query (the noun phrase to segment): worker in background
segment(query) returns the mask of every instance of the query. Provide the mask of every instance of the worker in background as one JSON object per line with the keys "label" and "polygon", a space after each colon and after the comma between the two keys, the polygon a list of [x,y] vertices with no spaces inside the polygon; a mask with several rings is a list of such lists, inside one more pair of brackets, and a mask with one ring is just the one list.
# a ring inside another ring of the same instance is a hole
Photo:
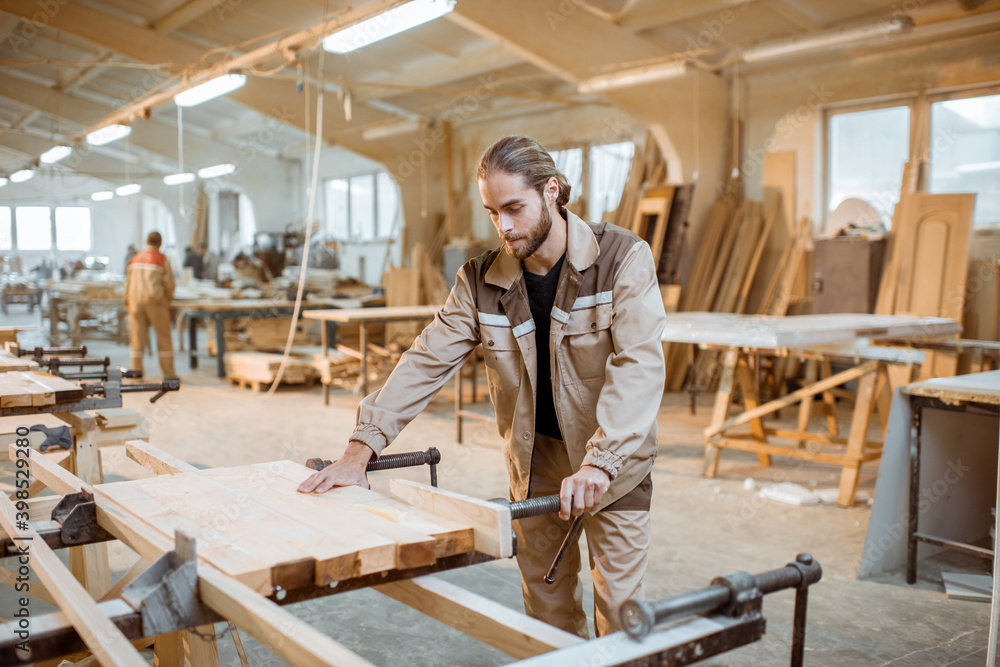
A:
{"label": "worker in background", "polygon": [[585,222],[565,209],[571,188],[548,154],[533,138],[516,136],[501,139],[483,154],[477,173],[480,195],[504,245],[463,265],[445,305],[401,359],[381,390],[364,398],[358,409],[357,426],[341,459],[301,483],[300,492],[324,492],[338,485],[368,486],[365,465],[394,440],[402,428],[420,412],[480,343],[484,348],[489,387],[500,435],[504,438],[512,501],[559,493],[561,513],[515,521],[525,609],[529,615],[585,638],[589,635],[578,573],[582,557],[574,544],[550,586],[542,581],[568,529],[570,517],[583,514],[595,595],[595,627],[600,636],[619,629],[618,609],[625,600],[642,596],[650,536],[651,469],[657,450],[656,419],[664,384],[664,364],[660,339],[666,320],[650,247],[634,233],[610,224]]}
{"label": "worker in background", "polygon": [[244,252],[239,252],[233,260],[233,266],[236,273],[235,280],[249,286],[258,288],[269,282],[271,277],[265,265],[257,258],[247,256]]}
{"label": "worker in background", "polygon": [[131,368],[142,370],[144,353],[148,342],[148,329],[151,324],[155,332],[160,370],[165,379],[176,379],[171,333],[170,303],[175,289],[175,279],[168,258],[159,251],[163,241],[160,233],[154,231],[148,235],[146,248],[133,257],[127,268],[125,287],[125,304],[129,315],[130,329]]}
{"label": "worker in background", "polygon": [[197,251],[193,248],[189,246],[185,248],[185,256],[182,268],[192,268],[192,277],[197,280],[202,279],[204,265],[203,261],[204,251],[202,251],[200,245]]}

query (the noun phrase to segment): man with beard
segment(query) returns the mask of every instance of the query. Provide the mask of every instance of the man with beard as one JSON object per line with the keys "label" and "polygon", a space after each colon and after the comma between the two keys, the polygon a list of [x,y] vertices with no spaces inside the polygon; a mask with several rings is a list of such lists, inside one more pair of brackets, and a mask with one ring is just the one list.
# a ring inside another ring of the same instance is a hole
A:
{"label": "man with beard", "polygon": [[407,351],[382,388],[361,401],[356,428],[341,459],[302,482],[299,491],[321,493],[341,484],[367,487],[366,463],[391,443],[405,425],[417,415],[478,345],[483,344],[490,392],[506,454],[512,501],[558,493],[561,501],[560,516],[542,516],[515,521],[525,607],[527,614],[585,638],[589,636],[579,577],[580,549],[571,548],[551,586],[542,581],[567,531],[569,518],[583,515],[595,595],[595,627],[599,636],[619,629],[618,608],[626,599],[641,596],[649,544],[650,472],[656,453],[656,416],[663,390],[664,366],[660,337],[666,322],[650,247],[635,234],[607,223],[587,223],[565,209],[571,188],[546,151],[530,137],[512,136],[500,140],[484,153],[477,172],[480,195],[504,245],[463,265],[444,308]]}

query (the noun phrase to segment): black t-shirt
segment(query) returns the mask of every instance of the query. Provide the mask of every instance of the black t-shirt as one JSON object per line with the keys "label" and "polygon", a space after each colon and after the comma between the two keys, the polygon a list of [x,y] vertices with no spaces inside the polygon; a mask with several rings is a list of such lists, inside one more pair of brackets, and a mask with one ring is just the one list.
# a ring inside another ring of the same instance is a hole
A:
{"label": "black t-shirt", "polygon": [[550,355],[549,343],[551,311],[554,303],[560,274],[565,257],[565,253],[545,276],[533,274],[527,271],[523,272],[530,309],[535,323],[535,337],[537,353],[537,382],[535,424],[535,431],[556,439],[562,439],[554,404],[551,380]]}

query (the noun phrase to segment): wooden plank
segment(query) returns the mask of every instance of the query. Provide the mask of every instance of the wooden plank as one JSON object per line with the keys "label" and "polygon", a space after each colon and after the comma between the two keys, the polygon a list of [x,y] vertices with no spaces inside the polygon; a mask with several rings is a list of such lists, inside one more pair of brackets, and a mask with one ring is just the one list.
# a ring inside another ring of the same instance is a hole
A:
{"label": "wooden plank", "polygon": [[499,558],[508,558],[513,556],[511,517],[509,508],[499,504],[486,501],[407,480],[393,479],[390,483],[390,493],[417,508],[457,521],[470,523],[475,529],[475,550]]}
{"label": "wooden plank", "polygon": [[[78,492],[87,486],[84,482],[57,463],[51,455],[43,454],[33,449],[29,451],[30,468],[31,476],[41,482],[58,494],[63,495]],[[9,447],[9,455],[13,461],[16,456],[17,447],[12,443]],[[59,460],[63,460],[67,457],[63,456]]]}
{"label": "wooden plank", "polygon": [[[720,425],[724,423],[729,410],[735,373],[735,369],[741,354],[740,350],[731,347],[725,353],[722,365],[722,373],[716,397],[710,422],[711,426]],[[721,452],[719,448],[710,443],[706,443],[705,460],[703,474],[708,477],[714,477],[717,472]]]}
{"label": "wooden plank", "polygon": [[847,456],[850,462],[845,464],[841,477],[837,501],[840,506],[851,507],[854,503],[865,443],[874,405],[874,392],[878,365],[859,380],[857,397],[851,426],[848,437]]}
{"label": "wooden plank", "polygon": [[[56,606],[59,604],[42,582],[32,580],[27,591],[18,591],[20,593]],[[4,585],[16,590],[19,584],[17,576],[12,572],[4,567],[0,567],[0,584]],[[4,528],[2,532],[5,537],[7,533]]]}
{"label": "wooden plank", "polygon": [[733,309],[733,313],[741,313],[745,311],[751,289],[755,281],[759,265],[775,222],[782,209],[781,192],[774,188],[766,188],[763,210],[764,225],[758,236],[757,242],[750,259],[743,284],[740,288],[735,307]]}
{"label": "wooden plank", "polygon": [[762,175],[762,184],[765,189],[773,187],[781,190],[782,207],[785,219],[789,226],[789,232],[793,231],[792,226],[796,216],[795,212],[797,191],[796,186],[796,151],[776,151],[766,153],[763,160]]}
{"label": "wooden plank", "polygon": [[135,426],[141,423],[144,419],[141,414],[134,410],[126,408],[118,408],[116,409],[103,409],[94,411],[98,422],[102,428],[109,429],[131,427]]}
{"label": "wooden plank", "polygon": [[862,377],[874,371],[878,365],[878,361],[870,361],[858,366],[847,370],[759,406],[743,413],[720,424],[706,428],[703,435],[706,439],[732,428],[739,426],[793,404],[808,396],[813,396],[845,383],[851,380]]}
{"label": "wooden plank", "polygon": [[159,475],[186,472],[198,472],[197,468],[179,458],[165,452],[147,442],[139,440],[126,441],[126,452],[127,456],[145,468]]}
{"label": "wooden plank", "polygon": [[[339,667],[373,667],[372,665],[330,638],[304,623],[291,614],[245,585],[226,575],[207,563],[199,562],[199,595],[203,603],[253,636],[292,665],[327,665]],[[97,511],[99,524],[135,550],[147,560],[154,561],[163,554],[173,549],[173,541],[135,518],[122,513],[119,507],[99,505]]]}
{"label": "wooden plank", "polygon": [[517,659],[523,659],[551,651],[584,643],[584,639],[527,616],[510,608],[432,576],[422,577],[375,586],[376,590]]}
{"label": "wooden plank", "polygon": [[11,535],[19,535],[22,540],[30,539],[30,553],[31,569],[56,600],[61,610],[70,620],[80,636],[102,665],[125,665],[137,667],[145,667],[147,663],[131,645],[114,624],[101,612],[96,603],[62,563],[58,557],[28,523],[27,530],[17,530],[16,509],[12,501],[5,496],[0,495],[0,524]]}

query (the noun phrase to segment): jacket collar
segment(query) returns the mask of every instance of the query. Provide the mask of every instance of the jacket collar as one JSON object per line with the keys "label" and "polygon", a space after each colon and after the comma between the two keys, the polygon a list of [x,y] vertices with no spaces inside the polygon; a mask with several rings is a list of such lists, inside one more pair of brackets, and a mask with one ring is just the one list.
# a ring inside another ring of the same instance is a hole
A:
{"label": "jacket collar", "polygon": [[[597,260],[600,252],[599,246],[594,234],[589,225],[579,217],[564,208],[562,212],[567,220],[567,260],[579,272],[586,270]],[[487,271],[485,278],[485,282],[508,290],[514,282],[519,280],[523,271],[521,262],[511,256],[501,247],[497,258]]]}

